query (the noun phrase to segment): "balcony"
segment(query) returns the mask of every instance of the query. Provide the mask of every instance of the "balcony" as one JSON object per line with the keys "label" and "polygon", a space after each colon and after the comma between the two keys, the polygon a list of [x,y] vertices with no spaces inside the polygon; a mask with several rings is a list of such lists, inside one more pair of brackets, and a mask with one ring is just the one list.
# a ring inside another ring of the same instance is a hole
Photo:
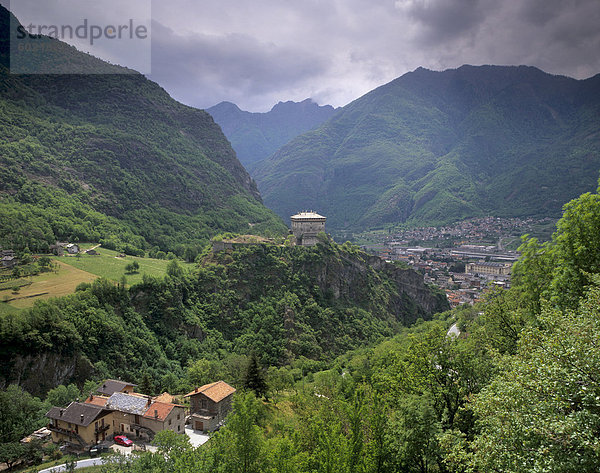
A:
{"label": "balcony", "polygon": [[65,435],[74,439],[82,446],[85,446],[86,444],[82,437],[76,432],[74,430],[70,430],[55,426],[52,424],[48,424],[48,428],[50,431]]}
{"label": "balcony", "polygon": [[110,424],[104,424],[106,425],[101,425],[95,428],[94,432],[97,434],[105,432],[110,428]]}

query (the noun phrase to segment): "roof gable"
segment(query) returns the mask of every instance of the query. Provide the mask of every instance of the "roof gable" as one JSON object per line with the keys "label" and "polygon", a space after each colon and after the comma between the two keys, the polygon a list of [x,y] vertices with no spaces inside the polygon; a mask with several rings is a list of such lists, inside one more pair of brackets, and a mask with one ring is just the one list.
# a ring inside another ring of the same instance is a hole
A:
{"label": "roof gable", "polygon": [[143,417],[150,419],[154,419],[162,421],[166,420],[166,419],[173,409],[177,407],[184,408],[181,406],[170,403],[167,403],[158,401],[154,401],[147,410]]}
{"label": "roof gable", "polygon": [[116,392],[122,392],[126,387],[131,386],[132,388],[138,385],[131,383],[125,382],[118,380],[107,379],[95,390],[99,393],[104,395],[109,396]]}
{"label": "roof gable", "polygon": [[46,415],[47,418],[60,420],[82,426],[87,426],[97,418],[109,413],[110,411],[96,405],[77,402],[73,402],[66,408],[52,407]]}
{"label": "roof gable", "polygon": [[219,381],[202,386],[187,394],[183,397],[188,397],[196,395],[203,395],[215,402],[219,402],[236,392],[236,389],[231,386],[223,381],[221,380]]}

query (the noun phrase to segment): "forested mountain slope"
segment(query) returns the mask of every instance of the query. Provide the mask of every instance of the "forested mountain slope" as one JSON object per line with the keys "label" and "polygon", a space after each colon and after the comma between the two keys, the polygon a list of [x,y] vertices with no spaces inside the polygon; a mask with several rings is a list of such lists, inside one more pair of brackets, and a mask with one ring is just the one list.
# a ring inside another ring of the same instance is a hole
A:
{"label": "forested mountain slope", "polygon": [[401,222],[432,225],[483,215],[506,216],[559,216],[563,203],[586,191],[594,190],[600,167],[600,74],[584,81],[551,75],[533,67],[463,66],[455,70],[435,72],[420,68],[372,91],[343,108],[319,128],[295,139],[257,167],[253,173],[267,205],[285,218],[298,208],[314,208],[327,217],[331,229],[363,229]]}
{"label": "forested mountain slope", "polygon": [[239,160],[250,170],[256,162],[268,157],[278,149],[297,136],[319,126],[333,115],[336,111],[331,105],[321,106],[309,99],[299,102],[280,102],[272,107],[271,111],[264,113],[254,113],[241,110],[237,105],[229,102],[222,102],[206,110],[222,128],[224,133],[231,142]]}
{"label": "forested mountain slope", "polygon": [[175,102],[161,87],[135,72],[105,63],[51,38],[31,39],[51,43],[53,54],[48,67],[58,64],[80,64],[91,72],[109,72],[80,75],[10,75],[9,70],[9,12],[0,6],[1,63],[0,68],[0,162],[3,171],[0,180],[0,245],[17,248],[27,246],[33,251],[42,250],[57,239],[101,241],[108,246],[144,249],[154,246],[180,253],[185,245],[200,245],[218,231],[285,231],[282,222],[263,205],[255,184],[239,162],[225,136],[207,113]]}

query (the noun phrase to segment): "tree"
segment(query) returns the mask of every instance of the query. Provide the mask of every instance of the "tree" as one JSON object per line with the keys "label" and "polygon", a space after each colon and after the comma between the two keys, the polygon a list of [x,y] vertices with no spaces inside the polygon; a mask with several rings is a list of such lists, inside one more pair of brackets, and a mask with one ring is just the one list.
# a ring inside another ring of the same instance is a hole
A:
{"label": "tree", "polygon": [[414,396],[408,396],[401,400],[400,408],[392,414],[389,424],[389,429],[387,433],[387,440],[395,465],[394,471],[426,473],[438,470],[439,452],[437,437],[441,430],[441,424],[437,421],[437,416],[432,404],[432,400],[426,396]]}
{"label": "tree", "polygon": [[[471,406],[479,418],[481,431],[472,444],[475,466],[480,471],[510,471],[515,473],[537,471],[569,472],[574,471],[597,471],[600,467],[600,440],[597,434],[600,430],[600,410],[597,403],[600,398],[600,380],[597,375],[600,364],[600,288],[593,287],[578,308],[561,310],[548,304],[544,306],[537,323],[525,329],[520,339],[517,354],[505,359],[502,370],[474,400]],[[596,276],[596,284],[600,284]]]}
{"label": "tree", "polygon": [[17,442],[11,442],[9,443],[0,443],[0,463],[6,463],[9,469],[11,469],[13,465],[23,457],[25,453],[25,446]]}
{"label": "tree", "polygon": [[154,384],[152,379],[148,372],[144,372],[138,388],[141,393],[149,395],[153,395],[154,393]]}
{"label": "tree", "polygon": [[182,278],[184,273],[182,268],[176,259],[171,259],[171,260],[168,264],[166,270],[167,275],[173,278]]}
{"label": "tree", "polygon": [[227,471],[235,473],[255,473],[262,472],[264,437],[260,428],[257,424],[261,405],[253,393],[239,393],[234,398],[232,413],[227,418],[227,424],[211,440],[213,452],[217,457],[216,461],[222,464],[218,471]]}
{"label": "tree", "polygon": [[125,267],[126,273],[130,274],[137,273],[139,269],[139,264],[138,262],[134,260],[133,262],[126,265]]}
{"label": "tree", "polygon": [[262,397],[267,395],[267,385],[264,374],[258,360],[257,354],[253,352],[249,359],[244,380],[244,387],[249,390],[253,391],[257,397]]}
{"label": "tree", "polygon": [[80,392],[75,384],[71,384],[67,386],[62,385],[50,390],[47,395],[46,401],[53,406],[61,407],[65,407],[80,397]]}

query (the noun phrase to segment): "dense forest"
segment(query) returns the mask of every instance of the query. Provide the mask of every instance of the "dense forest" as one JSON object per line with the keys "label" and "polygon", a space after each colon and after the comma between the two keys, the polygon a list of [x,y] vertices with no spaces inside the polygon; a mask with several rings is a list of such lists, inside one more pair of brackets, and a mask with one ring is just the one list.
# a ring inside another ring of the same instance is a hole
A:
{"label": "dense forest", "polygon": [[[420,322],[374,347],[355,350],[338,358],[327,370],[310,374],[297,384],[272,383],[273,398],[267,403],[250,392],[239,394],[227,423],[206,446],[194,449],[179,436],[157,435],[158,454],[147,454],[138,459],[118,460],[104,471],[147,472],[231,471],[236,472],[484,472],[592,472],[600,466],[599,434],[600,430],[600,385],[597,375],[600,358],[600,194],[584,194],[567,205],[551,242],[541,245],[534,239],[524,239],[522,256],[515,268],[512,288],[490,291],[480,307],[462,307],[437,320]],[[458,337],[448,335],[447,328],[455,320],[461,329]]]}
{"label": "dense forest", "polygon": [[189,364],[200,359],[209,361],[221,370],[254,351],[265,366],[303,365],[322,367],[342,353],[392,335],[418,319],[428,319],[435,313],[448,308],[444,294],[425,286],[420,276],[412,270],[381,262],[348,244],[339,246],[322,234],[322,243],[314,247],[291,247],[272,245],[251,245],[214,253],[207,247],[194,271],[186,271],[173,259],[164,278],[144,276],[143,281],[129,288],[101,279],[91,284],[81,284],[74,295],[37,303],[31,310],[3,316],[0,322],[0,381],[4,386],[15,381],[33,393],[42,394],[59,384],[109,376],[138,380],[146,375],[155,380],[157,389],[173,390],[173,377],[181,377]]}
{"label": "dense forest", "polygon": [[[107,472],[179,472],[202,471],[253,472],[469,472],[595,471],[599,468],[600,390],[597,373],[600,362],[600,194],[585,194],[567,204],[551,241],[543,244],[525,236],[510,289],[491,289],[480,306],[464,306],[426,320],[418,309],[408,313],[409,327],[392,324],[393,294],[383,292],[389,282],[380,275],[408,270],[392,267],[366,274],[335,295],[334,285],[319,286],[319,276],[310,269],[314,262],[329,269],[367,261],[354,247],[322,243],[315,248],[249,247],[203,256],[203,261],[193,274],[184,274],[175,261],[164,280],[149,280],[128,290],[100,281],[70,297],[38,305],[21,318],[5,317],[2,321],[3,356],[12,346],[26,351],[40,346],[65,352],[78,350],[89,360],[100,360],[91,368],[97,377],[115,373],[137,377],[146,392],[184,392],[188,387],[222,377],[240,389],[227,422],[206,445],[193,449],[182,436],[162,432],[154,438],[159,452],[117,459],[102,468]],[[80,389],[72,384],[49,390],[45,403],[14,385],[0,392],[0,431],[6,449],[23,433],[44,421],[41,417],[49,402],[62,406],[80,395]],[[250,360],[244,355],[252,346],[266,383],[265,389],[244,390]],[[292,309],[301,336],[294,336],[283,316]],[[185,326],[203,327],[196,339],[180,336]],[[366,299],[355,290],[368,285],[379,296]],[[254,299],[273,290],[276,280],[285,293]],[[211,326],[211,317],[219,317],[220,335]],[[232,308],[241,305],[237,320],[229,319]],[[447,329],[456,322],[460,335],[451,335]],[[156,358],[156,366],[144,366],[144,359]],[[377,341],[394,327],[398,334]],[[352,319],[350,306],[361,315]]]}
{"label": "dense forest", "polygon": [[106,247],[140,254],[153,248],[182,255],[186,248],[202,246],[215,234],[230,231],[247,233],[280,234],[287,230],[280,219],[263,205],[255,184],[243,167],[219,127],[206,112],[186,106],[174,100],[158,85],[136,72],[108,64],[49,37],[30,41],[46,42],[58,57],[46,58],[51,64],[81,64],[88,70],[100,73],[87,75],[14,75],[9,72],[9,12],[0,5],[0,168],[0,247],[44,251],[58,240],[100,242]]}

